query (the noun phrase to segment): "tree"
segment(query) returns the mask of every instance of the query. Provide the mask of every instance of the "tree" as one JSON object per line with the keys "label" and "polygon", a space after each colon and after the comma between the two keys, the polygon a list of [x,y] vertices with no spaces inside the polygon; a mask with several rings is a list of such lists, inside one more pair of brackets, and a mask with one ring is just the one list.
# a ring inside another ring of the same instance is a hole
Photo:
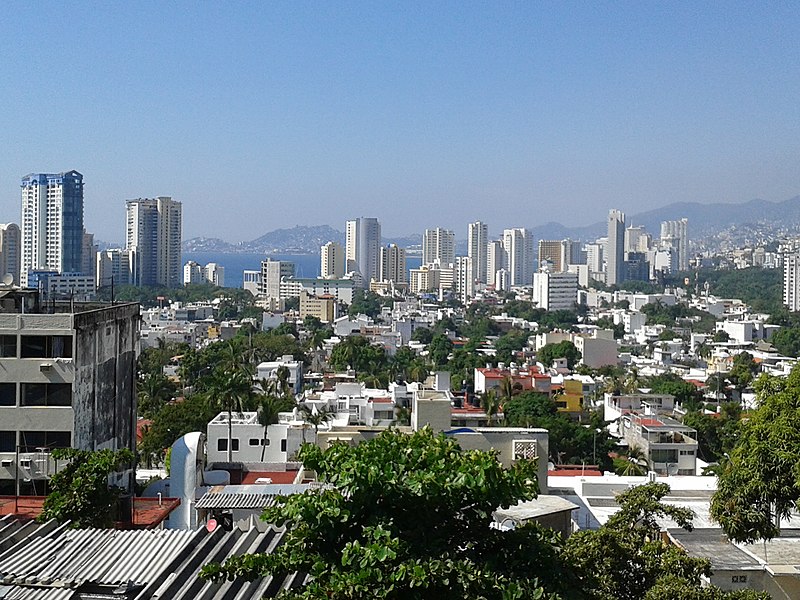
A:
{"label": "tree", "polygon": [[109,484],[109,476],[117,472],[124,466],[132,467],[135,461],[135,454],[129,449],[88,451],[71,448],[54,449],[51,456],[58,461],[64,460],[69,461],[65,467],[53,475],[50,480],[51,493],[47,497],[37,521],[44,522],[53,519],[61,523],[69,521],[73,527],[112,527],[118,508],[118,503],[124,489]]}
{"label": "tree", "polygon": [[568,368],[572,369],[576,363],[580,360],[582,356],[580,352],[571,341],[565,340],[555,344],[546,344],[537,351],[537,360],[542,363],[545,367],[549,367],[555,359],[562,358],[566,358]]}
{"label": "tree", "polygon": [[674,373],[669,372],[653,377],[649,381],[649,386],[652,394],[668,394],[673,396],[677,405],[686,407],[699,397],[699,393],[696,387],[692,384],[683,380],[680,376]]}
{"label": "tree", "polygon": [[265,452],[268,435],[268,426],[279,423],[279,413],[292,410],[295,406],[295,402],[292,398],[285,396],[278,396],[270,394],[265,394],[260,398],[257,413],[258,422],[264,429],[262,442],[261,461],[264,461]]}
{"label": "tree", "polygon": [[500,409],[500,400],[494,390],[486,390],[481,397],[481,408],[485,411],[490,427],[494,422],[494,417]]}
{"label": "tree", "polygon": [[758,407],[741,426],[736,444],[730,453],[730,459],[720,464],[717,492],[712,496],[711,513],[729,537],[736,541],[751,541],[774,538],[778,532],[776,517],[787,518],[800,501],[800,473],[796,467],[800,462],[800,367],[796,366],[786,380],[763,375],[755,384],[758,400]]}
{"label": "tree", "polygon": [[453,350],[453,343],[448,337],[443,334],[435,334],[429,346],[429,357],[434,367],[440,366],[446,364],[451,351]]}
{"label": "tree", "polygon": [[255,395],[252,379],[245,370],[236,370],[232,371],[221,366],[214,372],[214,377],[207,393],[207,398],[211,406],[228,413],[228,441],[227,448],[228,462],[232,462],[232,417],[234,412],[239,413],[256,408]]}
{"label": "tree", "polygon": [[358,372],[372,373],[376,370],[386,368],[387,360],[385,352],[382,347],[372,345],[368,339],[360,335],[351,335],[343,340],[332,349],[329,363],[334,369],[343,370],[351,368]]}
{"label": "tree", "polygon": [[270,554],[237,556],[220,565],[207,565],[200,576],[214,580],[260,577],[299,570],[310,574],[310,581],[305,586],[286,592],[284,598],[455,598],[540,598],[542,591],[531,568],[533,563],[555,553],[536,527],[523,527],[509,535],[489,527],[492,511],[536,496],[535,462],[520,461],[508,470],[500,465],[494,452],[462,451],[453,439],[426,429],[409,435],[391,429],[354,447],[339,442],[324,450],[307,444],[300,449],[300,460],[332,487],[280,498],[275,505],[264,510],[264,520],[289,527],[282,544]]}
{"label": "tree", "polygon": [[203,395],[196,394],[187,397],[181,401],[164,405],[154,416],[151,424],[145,429],[142,440],[139,446],[139,452],[148,464],[154,460],[159,461],[164,458],[165,451],[178,439],[187,433],[194,431],[205,431],[208,423],[217,414]]}
{"label": "tree", "polygon": [[348,310],[348,316],[354,317],[360,314],[366,315],[374,319],[379,316],[381,309],[381,299],[376,293],[369,291],[359,289],[354,291],[352,301]]}
{"label": "tree", "polygon": [[146,373],[137,383],[137,412],[139,416],[146,418],[152,418],[161,407],[172,398],[172,396],[175,391],[175,386],[167,377],[160,373]]}
{"label": "tree", "polygon": [[[702,578],[711,574],[708,560],[691,557],[678,547],[662,539],[657,518],[668,517],[687,530],[691,530],[693,513],[688,509],[665,504],[660,501],[669,491],[669,485],[662,483],[652,483],[627,490],[616,497],[620,510],[598,529],[577,532],[568,539],[564,547],[564,559],[574,570],[573,575],[586,598],[594,600],[663,600],[676,598],[705,600],[768,599],[769,595],[749,591],[743,595],[739,592],[727,593],[713,586],[706,588],[701,585]],[[668,595],[669,590],[681,590],[675,595]]]}
{"label": "tree", "polygon": [[414,330],[411,336],[411,340],[419,342],[426,345],[430,344],[433,337],[431,330],[425,327],[419,327]]}

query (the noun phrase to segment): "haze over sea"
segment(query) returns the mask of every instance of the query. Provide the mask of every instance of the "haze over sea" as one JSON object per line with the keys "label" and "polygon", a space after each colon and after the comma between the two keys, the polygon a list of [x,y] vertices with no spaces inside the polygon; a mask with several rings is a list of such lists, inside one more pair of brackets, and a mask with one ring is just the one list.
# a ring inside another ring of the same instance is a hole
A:
{"label": "haze over sea", "polygon": [[[202,265],[213,262],[225,267],[225,287],[242,287],[244,270],[259,270],[261,261],[265,258],[295,262],[296,268],[296,276],[301,277],[318,277],[320,273],[320,254],[302,254],[298,255],[280,254],[242,253],[231,254],[208,252],[183,252],[182,257],[183,263],[192,260]],[[421,263],[421,257],[406,257],[407,269],[418,268]]]}

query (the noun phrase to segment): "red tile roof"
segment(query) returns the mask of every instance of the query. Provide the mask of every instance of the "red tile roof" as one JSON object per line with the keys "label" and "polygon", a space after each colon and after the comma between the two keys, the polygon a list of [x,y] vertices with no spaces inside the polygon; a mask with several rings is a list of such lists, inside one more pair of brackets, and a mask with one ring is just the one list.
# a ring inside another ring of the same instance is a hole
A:
{"label": "red tile roof", "polygon": [[248,471],[244,476],[241,483],[244,485],[251,484],[256,484],[256,480],[267,478],[271,479],[273,484],[292,484],[294,481],[298,473],[297,471]]}

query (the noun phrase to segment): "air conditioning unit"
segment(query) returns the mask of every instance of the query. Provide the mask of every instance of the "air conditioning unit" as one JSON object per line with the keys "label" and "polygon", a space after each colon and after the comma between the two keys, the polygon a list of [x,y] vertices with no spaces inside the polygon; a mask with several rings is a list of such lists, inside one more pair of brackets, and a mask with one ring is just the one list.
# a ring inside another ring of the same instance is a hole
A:
{"label": "air conditioning unit", "polygon": [[42,372],[46,372],[51,371],[53,367],[53,363],[44,363],[40,364],[40,371]]}

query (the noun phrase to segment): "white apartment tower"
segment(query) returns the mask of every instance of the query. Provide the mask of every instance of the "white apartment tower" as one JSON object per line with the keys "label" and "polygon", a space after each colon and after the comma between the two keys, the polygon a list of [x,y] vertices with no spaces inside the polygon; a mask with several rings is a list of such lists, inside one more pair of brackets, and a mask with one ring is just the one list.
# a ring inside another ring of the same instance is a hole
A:
{"label": "white apartment tower", "polygon": [[183,268],[183,285],[198,285],[204,282],[203,269],[201,265],[194,261],[188,261]]}
{"label": "white apartment tower", "polygon": [[621,284],[625,278],[624,250],[625,230],[625,214],[618,210],[613,209],[609,211],[608,222],[608,233],[606,251],[605,253],[607,266],[606,271],[606,284],[610,286]]}
{"label": "white apartment tower", "polygon": [[783,259],[784,274],[783,289],[783,304],[792,312],[800,311],[800,251],[796,251],[784,254]]}
{"label": "white apartment tower", "polygon": [[167,197],[141,198],[126,201],[127,219],[126,249],[133,251],[135,256],[134,275],[134,284],[141,286],[179,287],[182,283],[181,239],[182,235],[182,207],[180,202]]}
{"label": "white apartment tower", "polygon": [[503,247],[507,260],[507,266],[510,286],[523,286],[532,284],[533,274],[533,236],[529,230],[520,228],[504,229],[503,238]]}
{"label": "white apartment tower", "polygon": [[368,287],[371,280],[378,279],[380,269],[381,227],[379,221],[375,218],[366,218],[362,217],[346,222],[346,236],[345,255],[347,263],[346,271],[358,272],[361,276],[362,285]]}
{"label": "white apartment tower", "polygon": [[474,282],[483,283],[487,283],[487,268],[488,264],[487,260],[488,242],[488,226],[479,220],[468,225],[468,256],[471,260],[473,272],[472,278]]}
{"label": "white apartment tower", "polygon": [[261,278],[259,290],[259,295],[263,297],[272,298],[281,298],[281,281],[295,276],[295,262],[275,260],[267,258],[261,264]]}
{"label": "white apartment tower", "polygon": [[472,258],[460,256],[455,258],[454,275],[454,288],[461,302],[465,304],[475,296],[475,286],[476,280],[474,276],[475,271]]}
{"label": "white apartment tower", "polygon": [[117,286],[126,285],[130,285],[133,281],[134,252],[130,250],[116,248],[100,251],[96,253],[96,287],[99,288],[113,285]]}
{"label": "white apartment tower", "polygon": [[13,223],[0,224],[0,281],[7,275],[12,275],[12,284],[18,285],[20,280],[20,266],[21,234],[19,226]]}
{"label": "white apartment tower", "polygon": [[688,218],[683,218],[679,220],[669,221],[665,221],[661,223],[661,239],[663,245],[670,245],[676,249],[678,254],[678,269],[683,271],[688,270],[689,266],[688,237]]}
{"label": "white apartment tower", "polygon": [[401,248],[394,244],[390,244],[381,248],[381,256],[380,281],[385,282],[392,281],[397,284],[405,284],[408,282],[406,265],[406,252],[404,248]]}
{"label": "white apartment tower", "polygon": [[502,269],[505,269],[507,264],[507,257],[501,240],[492,240],[487,245],[487,283],[494,285],[496,273]]}
{"label": "white apartment tower", "polygon": [[337,242],[332,241],[321,246],[320,258],[321,256],[320,273],[321,277],[325,279],[339,279],[343,277],[346,271],[346,265],[345,252],[341,245]]}
{"label": "white apartment tower", "polygon": [[206,282],[218,287],[224,287],[225,268],[217,263],[212,262],[206,264],[203,268],[203,276]]}
{"label": "white apartment tower", "polygon": [[423,242],[422,247],[423,257],[422,264],[432,264],[437,263],[445,267],[451,265],[455,262],[455,235],[453,231],[443,229],[438,227],[434,229],[426,229],[423,235]]}
{"label": "white apartment tower", "polygon": [[29,270],[50,270],[62,273],[79,273],[82,267],[83,223],[83,176],[75,170],[57,174],[29,174],[21,179],[22,228],[22,252],[20,280],[22,286],[27,286]]}

